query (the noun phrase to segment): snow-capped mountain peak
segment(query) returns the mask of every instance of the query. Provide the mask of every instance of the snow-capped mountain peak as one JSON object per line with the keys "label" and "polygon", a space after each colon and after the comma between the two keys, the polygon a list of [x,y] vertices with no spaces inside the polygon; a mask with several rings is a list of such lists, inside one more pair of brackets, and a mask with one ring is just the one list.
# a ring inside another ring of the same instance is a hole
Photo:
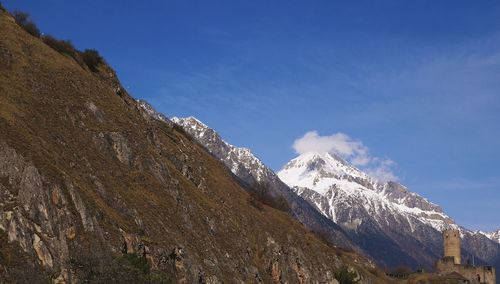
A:
{"label": "snow-capped mountain peak", "polygon": [[403,186],[395,182],[380,182],[349,163],[334,153],[327,153],[309,152],[304,153],[287,163],[278,174],[281,180],[294,189],[300,195],[311,202],[328,217],[340,224],[350,224],[356,220],[374,219],[377,223],[387,225],[389,217],[410,227],[425,224],[439,230],[449,227],[456,227],[453,221],[443,212],[441,208],[418,195],[409,191]]}
{"label": "snow-capped mountain peak", "polygon": [[370,177],[355,167],[350,165],[343,159],[339,156],[333,153],[308,152],[301,155],[287,163],[279,173],[279,177],[290,186],[306,187],[317,190],[319,192],[323,192],[331,186],[330,179],[340,180],[347,177],[362,179],[375,183]]}

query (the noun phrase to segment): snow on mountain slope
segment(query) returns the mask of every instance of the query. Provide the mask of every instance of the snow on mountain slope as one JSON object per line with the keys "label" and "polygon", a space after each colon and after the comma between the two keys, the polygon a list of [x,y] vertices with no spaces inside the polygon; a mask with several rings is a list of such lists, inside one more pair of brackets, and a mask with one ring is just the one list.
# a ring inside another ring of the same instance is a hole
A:
{"label": "snow on mountain slope", "polygon": [[500,229],[497,230],[492,232],[484,232],[480,231],[478,232],[484,235],[490,239],[498,243],[500,243]]}
{"label": "snow on mountain slope", "polygon": [[[323,214],[343,227],[353,239],[357,239],[372,256],[386,258],[385,254],[380,254],[380,250],[400,251],[402,260],[409,256],[412,260],[406,263],[410,266],[421,265],[431,267],[436,259],[441,257],[442,251],[441,231],[446,228],[456,228],[460,230],[463,240],[464,254],[468,256],[473,255],[487,263],[499,266],[498,261],[500,257],[500,247],[498,243],[498,232],[479,234],[457,225],[440,207],[415,193],[411,192],[404,186],[396,182],[382,182],[365,173],[333,153],[327,153],[308,152],[302,154],[285,165],[277,175],[300,196],[312,204]],[[387,242],[382,246],[365,245],[366,240],[372,243],[374,239],[378,242]],[[393,262],[399,259],[387,259],[384,264]],[[387,248],[392,245],[396,247]]]}
{"label": "snow on mountain slope", "polygon": [[[403,186],[393,182],[382,183],[364,173],[335,154],[310,152],[301,155],[285,165],[278,175],[289,186],[295,188],[299,196],[307,189],[312,190],[322,196],[332,196],[328,203],[324,204],[321,198],[311,200],[324,214],[338,223],[351,223],[361,216],[352,208],[361,207],[379,223],[387,223],[387,214],[401,216],[403,222],[408,222],[412,229],[415,222],[420,222],[431,226],[440,231],[447,227],[457,227],[451,218],[444,214],[441,208],[418,195],[409,191]],[[350,212],[346,217],[345,210]]]}
{"label": "snow on mountain slope", "polygon": [[274,175],[274,172],[266,166],[247,148],[238,148],[226,142],[220,137],[218,133],[194,117],[183,118],[173,117],[172,121],[182,127],[187,132],[198,140],[203,145],[215,156],[225,163],[228,168],[237,176],[241,177],[245,181],[249,182],[249,178],[254,178],[257,182]]}
{"label": "snow on mountain slope", "polygon": [[[309,202],[326,216],[344,228],[351,237],[361,243],[364,249],[382,265],[393,266],[398,264],[413,267],[425,266],[430,269],[433,264],[441,255],[441,230],[447,227],[458,227],[439,207],[416,194],[408,191],[405,187],[395,182],[381,182],[358,169],[337,155],[329,153],[306,152],[286,164],[278,174],[281,180],[291,187],[297,194]],[[384,251],[392,251],[388,256]]]}

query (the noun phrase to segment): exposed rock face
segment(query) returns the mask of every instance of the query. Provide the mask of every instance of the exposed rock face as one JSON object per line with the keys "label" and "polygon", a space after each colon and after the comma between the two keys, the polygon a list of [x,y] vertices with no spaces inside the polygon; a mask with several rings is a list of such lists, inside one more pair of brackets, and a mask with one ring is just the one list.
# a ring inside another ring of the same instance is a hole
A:
{"label": "exposed rock face", "polygon": [[0,276],[6,282],[37,283],[51,281],[58,283],[100,282],[105,283],[149,283],[160,279],[188,283],[333,283],[335,270],[346,265],[360,274],[361,283],[387,283],[387,279],[378,272],[370,262],[356,254],[339,250],[328,245],[285,213],[262,204],[259,209],[250,203],[248,189],[190,137],[167,121],[147,110],[121,87],[113,71],[106,65],[98,66],[98,71],[93,73],[83,68],[73,59],[58,53],[14,24],[10,15],[0,11],[0,55],[10,60],[0,67]]}
{"label": "exposed rock face", "polygon": [[[42,178],[37,168],[27,161],[4,142],[0,140],[0,178],[5,182],[1,185],[2,197],[0,207],[0,229],[6,231],[10,242],[14,241],[18,242],[23,250],[37,257],[42,265],[51,268],[60,267],[61,262],[68,261],[68,246],[63,232],[70,227],[74,218],[66,207],[67,203],[59,193],[59,186],[54,186],[50,189],[44,189]],[[59,211],[55,206],[51,206],[52,201],[50,195],[52,191],[58,197],[55,201],[61,206]]]}
{"label": "exposed rock face", "polygon": [[100,132],[95,139],[95,142],[102,151],[106,151],[113,152],[114,156],[123,164],[129,166],[131,165],[132,153],[127,140],[121,133],[117,132],[110,132],[104,133]]}

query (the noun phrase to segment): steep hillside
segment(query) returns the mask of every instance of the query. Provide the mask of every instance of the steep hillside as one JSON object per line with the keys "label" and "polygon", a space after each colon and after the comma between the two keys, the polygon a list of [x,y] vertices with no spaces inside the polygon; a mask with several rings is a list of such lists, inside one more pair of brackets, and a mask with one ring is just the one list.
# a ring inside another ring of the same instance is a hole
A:
{"label": "steep hillside", "polygon": [[359,250],[347,237],[342,228],[321,214],[311,205],[292,191],[288,186],[283,183],[273,171],[262,163],[258,158],[253,155],[249,149],[236,147],[223,140],[217,132],[193,117],[183,118],[173,117],[172,121],[180,126],[193,137],[211,153],[215,157],[224,163],[228,169],[245,183],[258,192],[253,192],[257,194],[266,195],[271,199],[277,200],[284,199],[289,207],[285,209],[294,217],[308,228],[319,233],[325,238],[336,245],[348,249],[355,248]]}
{"label": "steep hillside", "polygon": [[251,200],[248,190],[218,161],[188,135],[129,96],[108,66],[101,64],[93,71],[80,64],[70,56],[62,55],[20,28],[7,13],[0,12],[0,282],[40,283],[52,279],[58,283],[92,282],[105,283],[131,283],[173,281],[188,283],[332,283],[335,276],[345,266],[358,275],[362,283],[389,283],[370,262],[354,253],[343,251],[328,245],[283,212]]}

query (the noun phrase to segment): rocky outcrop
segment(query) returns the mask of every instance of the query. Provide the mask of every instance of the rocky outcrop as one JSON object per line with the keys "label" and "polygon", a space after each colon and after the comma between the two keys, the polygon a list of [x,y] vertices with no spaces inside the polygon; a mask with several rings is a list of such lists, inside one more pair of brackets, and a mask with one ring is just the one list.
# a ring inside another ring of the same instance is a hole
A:
{"label": "rocky outcrop", "polygon": [[[69,206],[75,206],[81,210],[85,210],[82,203],[69,203],[63,194],[60,185],[48,185],[46,178],[42,176],[37,168],[4,142],[0,140],[0,179],[4,180],[1,186],[2,196],[0,200],[0,228],[8,233],[8,242],[16,241],[26,253],[36,257],[42,266],[54,271],[66,271],[69,258],[68,242],[74,239],[77,234],[75,224],[79,223],[75,215],[69,210]],[[61,279],[70,280],[63,275],[59,275]],[[90,224],[93,222],[85,220]]]}

